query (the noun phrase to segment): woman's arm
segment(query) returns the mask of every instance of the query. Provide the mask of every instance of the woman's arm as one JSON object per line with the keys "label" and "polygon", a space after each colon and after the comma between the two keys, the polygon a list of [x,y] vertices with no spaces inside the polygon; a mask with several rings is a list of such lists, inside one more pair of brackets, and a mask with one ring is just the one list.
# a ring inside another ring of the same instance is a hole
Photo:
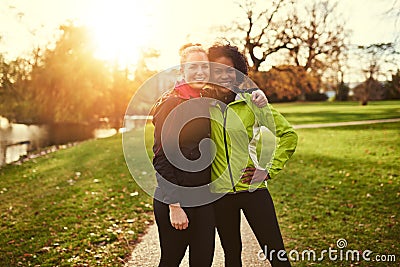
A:
{"label": "woman's arm", "polygon": [[277,175],[280,170],[282,170],[287,161],[289,160],[295,151],[296,147],[297,147],[298,137],[297,133],[295,132],[293,128],[283,115],[281,114],[270,105],[269,104],[269,108],[272,114],[274,120],[275,126],[275,135],[278,139],[277,144],[271,166],[269,169],[269,174],[271,178]]}
{"label": "woman's arm", "polygon": [[169,98],[156,109],[153,117],[154,131],[154,141],[153,150],[154,154],[153,161],[153,165],[158,174],[157,176],[156,174],[158,185],[162,190],[164,194],[164,199],[159,200],[165,203],[177,203],[179,199],[178,191],[175,185],[179,185],[179,181],[175,174],[175,168],[170,162],[166,156],[164,152],[162,142],[161,133],[168,133],[168,129],[163,130],[164,122],[173,109],[178,105],[177,99]]}
{"label": "woman's arm", "polygon": [[[170,163],[163,150],[161,134],[164,126],[164,123],[167,117],[171,112],[179,103],[175,101],[178,99],[168,99],[156,109],[153,118],[153,123],[155,127],[154,134],[154,143],[153,150],[154,154],[153,163],[154,167],[158,173],[157,177],[158,185],[164,193],[164,199],[160,200],[165,203],[169,203],[170,217],[171,226],[178,230],[183,230],[187,228],[189,222],[185,211],[180,207],[179,198],[179,193],[175,185],[179,185],[179,182],[175,174],[174,166]],[[167,134],[169,129],[164,129]]]}
{"label": "woman's arm", "polygon": [[260,166],[256,168],[252,167],[249,167],[243,170],[242,181],[249,184],[261,182],[272,178],[277,175],[280,170],[282,170],[287,161],[288,161],[296,149],[298,137],[292,126],[289,123],[282,114],[281,114],[270,105],[269,106],[261,109],[252,109],[260,126],[265,126],[276,136],[276,145],[272,159],[267,165],[271,167],[264,166]]}

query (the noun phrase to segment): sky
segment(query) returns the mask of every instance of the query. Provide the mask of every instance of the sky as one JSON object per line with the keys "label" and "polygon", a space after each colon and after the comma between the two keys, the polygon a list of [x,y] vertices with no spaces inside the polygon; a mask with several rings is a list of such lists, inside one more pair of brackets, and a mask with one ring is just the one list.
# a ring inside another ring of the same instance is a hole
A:
{"label": "sky", "polygon": [[[240,16],[240,10],[235,0],[139,0],[0,0],[0,52],[10,59],[19,56],[28,55],[34,47],[46,44],[55,36],[56,31],[59,26],[69,20],[75,21],[76,23],[89,26],[95,34],[97,43],[101,44],[96,51],[99,57],[106,59],[119,58],[122,64],[129,64],[137,59],[141,48],[151,47],[157,49],[160,53],[158,68],[167,68],[178,63],[178,50],[181,45],[189,41],[202,43],[209,46],[216,38],[210,32],[210,27],[221,25],[228,25]],[[391,6],[394,0],[339,0],[338,8],[346,21],[346,27],[352,31],[351,43],[365,45],[373,43],[392,42],[396,31],[394,19],[388,19],[384,14]]]}

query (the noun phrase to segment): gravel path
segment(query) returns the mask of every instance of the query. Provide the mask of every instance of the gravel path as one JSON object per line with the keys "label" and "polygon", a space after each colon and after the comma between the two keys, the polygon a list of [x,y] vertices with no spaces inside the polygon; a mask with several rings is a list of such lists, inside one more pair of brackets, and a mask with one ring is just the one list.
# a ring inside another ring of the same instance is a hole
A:
{"label": "gravel path", "polygon": [[[130,261],[124,267],[152,267],[157,266],[160,257],[160,253],[157,229],[156,223],[149,227],[147,234],[143,236],[142,241],[134,248]],[[255,237],[250,228],[243,214],[242,215],[241,232],[243,245],[242,258],[243,266],[252,266],[256,267],[260,266],[270,266],[267,262],[258,260],[257,254],[260,249]],[[223,252],[218,235],[216,235],[216,245],[212,267],[224,267],[224,257]],[[181,263],[180,267],[184,267],[189,266],[188,261],[188,253],[186,252],[185,256]]]}
{"label": "gravel path", "polygon": [[340,122],[331,123],[311,124],[293,125],[294,129],[312,128],[316,128],[335,127],[343,126],[358,125],[372,124],[379,123],[396,122],[400,121],[400,118],[394,118],[392,119],[388,119],[368,120],[360,121]]}

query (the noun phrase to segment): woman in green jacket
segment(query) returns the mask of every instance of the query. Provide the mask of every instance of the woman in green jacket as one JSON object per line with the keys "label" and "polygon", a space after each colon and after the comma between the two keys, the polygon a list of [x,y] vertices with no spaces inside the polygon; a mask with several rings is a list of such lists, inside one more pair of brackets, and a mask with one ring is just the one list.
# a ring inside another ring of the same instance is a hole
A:
{"label": "woman in green jacket", "polygon": [[257,108],[250,100],[250,94],[238,90],[237,86],[246,78],[248,69],[246,60],[236,47],[228,45],[215,45],[209,49],[208,54],[211,65],[211,80],[215,85],[216,98],[221,101],[216,102],[210,109],[211,123],[211,139],[215,142],[216,152],[212,167],[212,191],[223,196],[214,203],[217,228],[225,255],[225,266],[233,267],[242,265],[241,261],[240,210],[242,210],[262,249],[273,266],[291,266],[287,258],[272,199],[267,188],[267,180],[274,178],[294,152],[297,144],[297,135],[285,118],[270,105],[263,108]]}

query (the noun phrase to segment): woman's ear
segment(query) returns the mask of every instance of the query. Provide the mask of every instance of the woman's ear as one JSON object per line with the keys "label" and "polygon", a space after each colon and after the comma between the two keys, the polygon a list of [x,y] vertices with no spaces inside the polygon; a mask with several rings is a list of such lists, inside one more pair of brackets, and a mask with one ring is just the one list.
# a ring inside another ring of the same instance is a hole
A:
{"label": "woman's ear", "polygon": [[179,71],[178,75],[179,74],[178,78],[182,79],[180,80],[184,79],[184,66],[182,65],[180,65]]}
{"label": "woman's ear", "polygon": [[180,64],[180,70],[179,68],[180,75],[184,76],[185,70],[185,63],[181,63],[183,64]]}

